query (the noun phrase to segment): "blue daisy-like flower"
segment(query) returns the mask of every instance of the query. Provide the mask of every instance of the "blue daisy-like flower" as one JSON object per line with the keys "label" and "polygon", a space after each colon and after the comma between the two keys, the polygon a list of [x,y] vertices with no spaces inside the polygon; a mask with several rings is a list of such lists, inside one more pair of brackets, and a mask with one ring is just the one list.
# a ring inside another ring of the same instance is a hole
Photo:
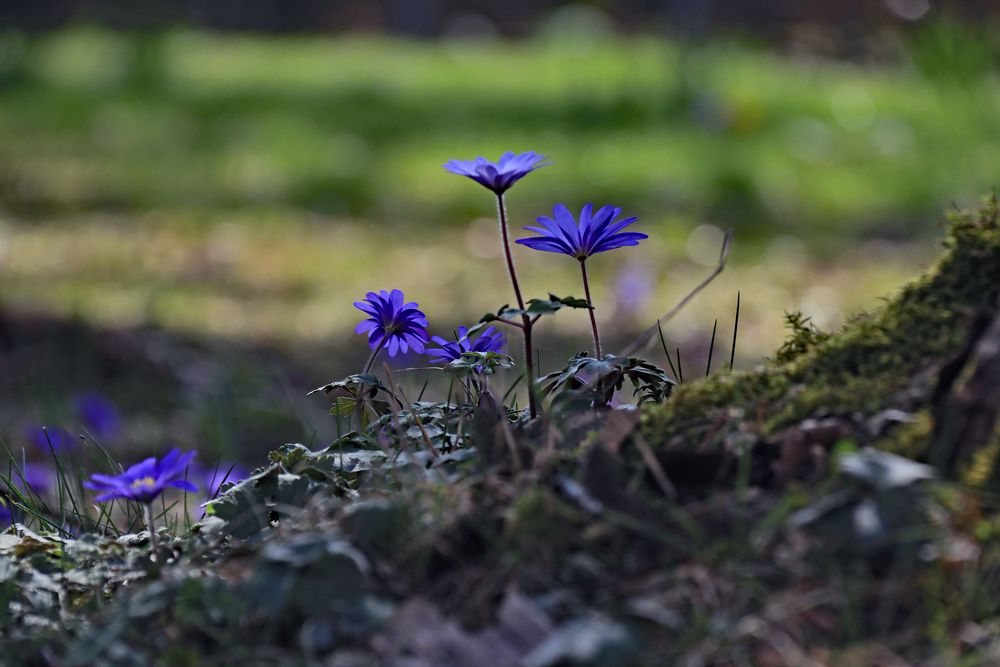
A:
{"label": "blue daisy-like flower", "polygon": [[553,218],[543,216],[536,219],[543,227],[525,227],[526,230],[537,232],[541,236],[518,239],[517,243],[540,251],[560,253],[582,260],[594,254],[626,246],[637,246],[640,240],[648,238],[647,234],[621,231],[637,221],[638,217],[629,217],[619,220],[621,209],[610,206],[603,206],[594,213],[592,204],[585,204],[577,220],[565,205],[559,204],[553,208]]}
{"label": "blue daisy-like flower", "polygon": [[151,457],[130,467],[119,475],[93,474],[84,486],[99,493],[96,497],[97,502],[104,502],[116,499],[129,499],[149,504],[167,488],[172,487],[195,493],[199,490],[197,486],[184,478],[187,468],[197,452],[182,453],[177,449],[173,449],[161,459]]}
{"label": "blue daisy-like flower", "polygon": [[405,303],[402,291],[395,289],[391,291],[382,290],[378,293],[368,292],[364,300],[355,302],[353,306],[370,316],[357,325],[355,332],[359,334],[367,334],[370,348],[374,350],[385,348],[391,358],[401,352],[405,353],[411,349],[419,353],[423,353],[428,339],[427,327],[428,321],[416,302]]}
{"label": "blue daisy-like flower", "polygon": [[449,363],[462,357],[463,352],[493,352],[498,353],[502,351],[506,343],[504,335],[496,332],[494,327],[487,328],[474,340],[470,339],[467,326],[458,327],[456,340],[452,341],[439,336],[433,336],[432,341],[441,347],[427,349],[427,355],[438,362]]}
{"label": "blue daisy-like flower", "polygon": [[220,462],[213,466],[204,466],[194,462],[189,469],[189,477],[197,481],[208,499],[212,499],[217,495],[223,483],[237,483],[249,477],[250,473],[245,467],[237,463],[227,462]]}
{"label": "blue daisy-like flower", "polygon": [[444,165],[445,169],[452,173],[468,177],[494,192],[498,195],[502,194],[516,182],[531,172],[545,165],[546,156],[530,151],[519,154],[507,151],[495,163],[481,156],[471,160],[451,160]]}
{"label": "blue daisy-like flower", "polygon": [[53,428],[48,428],[41,426],[33,426],[26,431],[26,437],[32,445],[42,452],[49,452],[51,444],[51,449],[60,452],[69,450],[75,447],[77,443],[77,439],[65,429],[59,427]]}
{"label": "blue daisy-like flower", "polygon": [[[52,491],[58,480],[56,471],[49,465],[29,462],[15,470],[10,470],[7,479],[7,485],[15,487],[22,493],[27,493],[29,489],[35,494],[44,496]],[[8,525],[14,520],[13,508],[9,506],[4,498],[0,496],[0,526]],[[4,485],[0,483],[0,490]]]}
{"label": "blue daisy-like flower", "polygon": [[77,415],[87,429],[100,438],[110,438],[118,431],[121,420],[120,414],[114,404],[105,397],[97,393],[91,392],[76,397],[75,404]]}

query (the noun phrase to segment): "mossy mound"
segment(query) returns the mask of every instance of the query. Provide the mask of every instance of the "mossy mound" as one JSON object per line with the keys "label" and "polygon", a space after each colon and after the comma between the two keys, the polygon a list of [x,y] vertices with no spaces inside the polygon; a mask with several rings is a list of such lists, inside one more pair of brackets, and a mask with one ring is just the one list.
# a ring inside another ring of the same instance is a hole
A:
{"label": "mossy mound", "polygon": [[[754,370],[721,375],[680,386],[668,402],[645,412],[639,433],[659,451],[716,451],[733,438],[725,439],[739,431],[759,441],[773,441],[810,419],[841,417],[854,426],[841,436],[894,449],[919,458],[923,456],[921,437],[926,441],[927,428],[885,429],[870,423],[886,410],[902,409],[919,423],[929,404],[940,369],[966,347],[976,317],[995,309],[1000,289],[1000,206],[994,196],[979,210],[953,213],[944,256],[928,273],[907,286],[876,312],[855,317],[834,334],[819,334],[800,318],[791,318],[792,335],[776,356]],[[898,436],[904,432],[914,437],[900,443]]]}

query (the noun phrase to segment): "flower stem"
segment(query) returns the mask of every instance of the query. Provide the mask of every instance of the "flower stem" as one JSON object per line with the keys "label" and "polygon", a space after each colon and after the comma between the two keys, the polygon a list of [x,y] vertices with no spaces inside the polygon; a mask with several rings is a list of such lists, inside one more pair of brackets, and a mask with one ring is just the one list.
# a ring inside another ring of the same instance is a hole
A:
{"label": "flower stem", "polygon": [[362,375],[368,374],[379,354],[383,348],[387,339],[386,335],[379,344],[373,350],[366,362],[365,366],[361,372]]}
{"label": "flower stem", "polygon": [[[378,345],[373,349],[362,370],[361,375],[368,374],[387,340],[388,336],[384,336]],[[366,390],[366,384],[363,383],[359,385],[357,400],[356,415],[359,430],[363,428],[363,413],[364,409],[363,396]]]}
{"label": "flower stem", "polygon": [[151,503],[144,503],[148,531],[149,529],[151,544],[151,559],[156,562],[157,559],[158,547],[158,537],[156,531],[154,517]]}
{"label": "flower stem", "polygon": [[594,342],[595,354],[597,359],[603,358],[600,336],[590,290],[588,276],[585,263],[586,258],[579,258],[585,295],[589,308],[588,310],[591,322]]}
{"label": "flower stem", "polygon": [[[505,256],[508,273],[518,307],[523,311],[525,306],[515,269],[508,234],[507,218],[503,194],[497,194],[497,204],[501,241]],[[533,322],[526,314],[522,314],[522,329],[524,341],[526,375],[528,391],[529,415],[533,420],[537,415],[537,407],[534,386],[534,354],[532,342],[532,328]]]}

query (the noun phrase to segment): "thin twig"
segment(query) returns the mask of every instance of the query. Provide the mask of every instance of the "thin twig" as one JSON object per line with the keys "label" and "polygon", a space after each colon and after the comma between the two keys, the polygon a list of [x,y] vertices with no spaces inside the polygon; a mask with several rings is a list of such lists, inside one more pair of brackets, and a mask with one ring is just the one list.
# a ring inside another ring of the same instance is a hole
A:
{"label": "thin twig", "polygon": [[662,317],[657,320],[657,324],[652,326],[641,334],[622,352],[621,356],[632,356],[641,349],[645,349],[657,331],[659,326],[669,321],[674,317],[702,290],[724,271],[733,235],[731,228],[726,233],[722,243],[718,265],[713,270],[703,281],[696,286],[669,311]]}
{"label": "thin twig", "polygon": [[638,449],[644,462],[667,499],[672,500],[676,499],[677,495],[676,489],[666,474],[662,466],[645,439],[636,433],[632,433],[632,441]]}

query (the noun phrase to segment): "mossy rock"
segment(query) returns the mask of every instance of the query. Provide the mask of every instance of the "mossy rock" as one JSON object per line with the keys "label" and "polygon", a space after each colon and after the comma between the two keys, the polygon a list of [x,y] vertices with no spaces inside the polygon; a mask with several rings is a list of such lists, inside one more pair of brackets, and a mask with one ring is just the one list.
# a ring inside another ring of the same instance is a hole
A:
{"label": "mossy rock", "polygon": [[[809,420],[840,416],[852,424],[861,424],[892,408],[920,417],[921,411],[926,411],[941,367],[964,350],[977,315],[995,310],[1000,289],[1000,206],[994,196],[979,210],[953,213],[944,255],[928,273],[912,282],[875,312],[855,317],[833,334],[819,334],[800,318],[791,320],[792,336],[774,357],[753,370],[720,375],[679,386],[667,403],[646,410],[638,432],[659,452],[707,451],[733,442],[732,434],[740,430],[746,440],[773,441]],[[890,448],[920,458],[929,429],[910,428],[914,442],[900,443],[896,437]],[[868,431],[851,434],[851,438],[878,445],[881,434]]]}

